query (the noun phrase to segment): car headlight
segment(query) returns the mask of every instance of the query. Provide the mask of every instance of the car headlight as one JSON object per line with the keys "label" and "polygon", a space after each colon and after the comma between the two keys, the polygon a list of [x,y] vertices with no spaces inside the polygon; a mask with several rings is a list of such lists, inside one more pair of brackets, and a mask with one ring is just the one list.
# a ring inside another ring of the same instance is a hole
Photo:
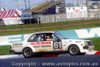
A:
{"label": "car headlight", "polygon": [[85,46],[88,46],[88,43],[86,41],[84,42]]}
{"label": "car headlight", "polygon": [[85,45],[88,46],[92,46],[93,45],[91,41],[85,41]]}

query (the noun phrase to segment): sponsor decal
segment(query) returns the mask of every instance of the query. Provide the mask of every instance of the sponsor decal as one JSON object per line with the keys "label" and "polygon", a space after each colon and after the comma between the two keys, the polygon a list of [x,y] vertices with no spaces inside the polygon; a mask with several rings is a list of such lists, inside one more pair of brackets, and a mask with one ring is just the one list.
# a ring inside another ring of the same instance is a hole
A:
{"label": "sponsor decal", "polygon": [[31,45],[42,45],[51,44],[51,42],[49,41],[45,42],[32,42]]}
{"label": "sponsor decal", "polygon": [[15,48],[19,48],[24,46],[19,45],[15,45],[11,47]]}
{"label": "sponsor decal", "polygon": [[64,41],[64,43],[68,43],[73,42],[71,40],[68,40]]}
{"label": "sponsor decal", "polygon": [[63,49],[59,49],[59,51],[63,51]]}
{"label": "sponsor decal", "polygon": [[32,46],[35,48],[39,48],[41,46]]}
{"label": "sponsor decal", "polygon": [[76,43],[81,43],[81,41],[76,41]]}
{"label": "sponsor decal", "polygon": [[42,47],[51,47],[51,45],[42,45]]}
{"label": "sponsor decal", "polygon": [[81,9],[77,9],[73,11],[78,12],[81,11],[79,10]]}

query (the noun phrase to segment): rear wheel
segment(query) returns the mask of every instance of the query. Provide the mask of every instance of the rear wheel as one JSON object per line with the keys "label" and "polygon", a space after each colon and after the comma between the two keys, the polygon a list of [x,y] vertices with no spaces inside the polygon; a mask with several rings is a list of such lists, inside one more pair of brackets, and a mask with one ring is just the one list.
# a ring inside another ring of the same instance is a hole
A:
{"label": "rear wheel", "polygon": [[71,56],[72,55],[79,55],[80,53],[80,51],[77,45],[71,45],[68,50]]}
{"label": "rear wheel", "polygon": [[31,48],[24,48],[23,53],[24,57],[27,58],[31,58],[33,56],[33,52]]}

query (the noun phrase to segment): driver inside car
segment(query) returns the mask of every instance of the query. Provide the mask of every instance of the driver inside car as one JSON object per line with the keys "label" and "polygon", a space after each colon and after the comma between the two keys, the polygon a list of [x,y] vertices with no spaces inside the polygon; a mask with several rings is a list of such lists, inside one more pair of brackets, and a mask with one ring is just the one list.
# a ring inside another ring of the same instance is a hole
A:
{"label": "driver inside car", "polygon": [[47,34],[46,37],[46,41],[54,41],[54,37],[53,39],[52,34]]}

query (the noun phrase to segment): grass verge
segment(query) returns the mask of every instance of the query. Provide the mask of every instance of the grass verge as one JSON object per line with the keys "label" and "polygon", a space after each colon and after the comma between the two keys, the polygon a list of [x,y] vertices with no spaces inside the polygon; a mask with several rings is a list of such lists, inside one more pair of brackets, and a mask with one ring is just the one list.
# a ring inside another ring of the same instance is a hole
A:
{"label": "grass verge", "polygon": [[85,28],[100,27],[100,19],[94,19],[90,20],[83,20],[71,21],[59,22],[49,23],[35,24],[20,25],[6,26],[0,26],[0,35],[8,35],[17,34],[21,34],[24,33],[22,34],[27,33],[31,33],[41,31],[50,31],[65,30],[76,29]]}
{"label": "grass verge", "polygon": [[13,54],[9,52],[10,48],[10,46],[0,46],[0,55],[6,55]]}
{"label": "grass verge", "polygon": [[95,48],[93,49],[96,50],[100,50],[100,38],[90,38],[89,41],[90,39],[93,43]]}

